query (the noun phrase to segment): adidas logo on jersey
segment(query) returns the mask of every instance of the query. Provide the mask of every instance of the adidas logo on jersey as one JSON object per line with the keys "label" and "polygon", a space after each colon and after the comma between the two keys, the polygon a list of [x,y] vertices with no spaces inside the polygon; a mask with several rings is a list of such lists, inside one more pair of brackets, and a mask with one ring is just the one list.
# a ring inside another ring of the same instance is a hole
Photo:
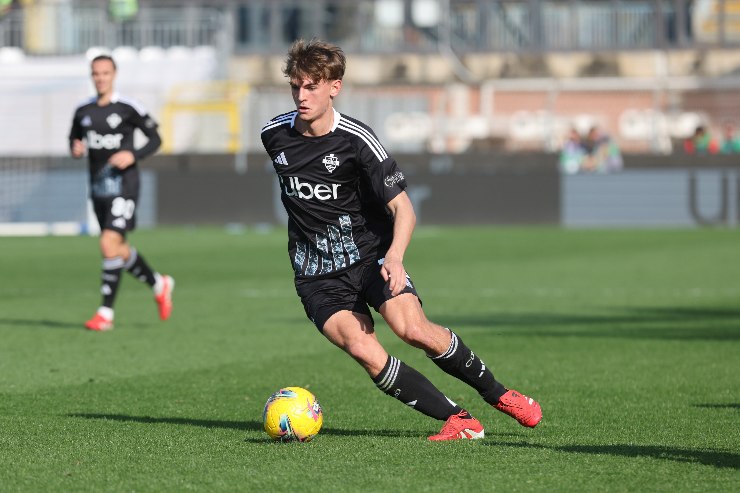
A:
{"label": "adidas logo on jersey", "polygon": [[80,122],[80,125],[83,126],[91,126],[92,124],[92,120],[90,116],[89,115],[85,115]]}
{"label": "adidas logo on jersey", "polygon": [[287,166],[288,162],[284,152],[281,152],[279,156],[277,156],[274,160],[275,163],[280,165]]}

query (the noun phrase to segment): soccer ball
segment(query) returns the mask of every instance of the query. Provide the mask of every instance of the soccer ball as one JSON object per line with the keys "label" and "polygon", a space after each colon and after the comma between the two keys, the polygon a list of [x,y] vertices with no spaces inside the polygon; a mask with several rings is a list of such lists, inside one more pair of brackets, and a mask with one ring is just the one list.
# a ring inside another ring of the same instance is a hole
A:
{"label": "soccer ball", "polygon": [[311,440],[319,431],[323,423],[323,415],[321,407],[318,401],[312,393],[302,387],[287,387],[281,389],[270,396],[265,405],[263,413],[263,422],[265,431],[273,440],[306,442]]}

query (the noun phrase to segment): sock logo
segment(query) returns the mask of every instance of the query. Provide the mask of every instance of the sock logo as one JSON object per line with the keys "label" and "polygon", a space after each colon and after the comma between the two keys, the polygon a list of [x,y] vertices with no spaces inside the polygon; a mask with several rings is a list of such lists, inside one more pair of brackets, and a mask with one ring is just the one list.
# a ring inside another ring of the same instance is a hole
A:
{"label": "sock logo", "polygon": [[471,350],[470,356],[468,360],[465,365],[466,368],[469,368],[472,364],[474,360],[475,356],[473,352]]}
{"label": "sock logo", "polygon": [[397,398],[398,398],[401,392],[401,389],[396,389],[394,393],[394,397]]}

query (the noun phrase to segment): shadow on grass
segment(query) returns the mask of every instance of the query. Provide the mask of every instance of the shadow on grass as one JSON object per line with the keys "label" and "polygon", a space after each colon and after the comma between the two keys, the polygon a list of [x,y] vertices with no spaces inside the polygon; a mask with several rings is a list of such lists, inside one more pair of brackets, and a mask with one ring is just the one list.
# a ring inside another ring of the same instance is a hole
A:
{"label": "shadow on grass", "polygon": [[128,422],[133,422],[145,424],[170,424],[196,426],[206,428],[216,428],[233,429],[249,431],[258,430],[262,430],[262,423],[255,421],[239,421],[209,420],[186,418],[163,417],[135,416],[119,414],[83,413],[73,413],[66,416],[71,417],[98,420]]}
{"label": "shadow on grass", "polygon": [[11,326],[33,327],[48,328],[62,328],[67,329],[71,328],[78,329],[83,329],[83,325],[82,322],[76,323],[63,322],[54,320],[38,319],[24,319],[0,318],[0,326],[6,325]]}
{"label": "shadow on grass", "polygon": [[499,446],[529,448],[536,448],[562,452],[581,454],[608,455],[635,458],[644,457],[686,463],[693,463],[707,465],[722,468],[740,469],[740,454],[729,452],[709,450],[698,450],[649,445],[587,445],[553,446],[526,443],[504,442],[492,442],[483,443],[487,446]]}
{"label": "shadow on grass", "polygon": [[[520,314],[499,314],[493,313],[489,316],[456,316],[446,320],[440,319],[440,323],[447,322],[453,326],[481,326],[505,333],[514,333],[519,336],[578,337],[640,339],[692,341],[698,340],[721,341],[740,341],[740,313],[739,309],[715,308],[656,307],[624,309],[623,314],[609,315],[587,315],[528,313]],[[713,327],[709,324],[738,321],[735,327]]]}
{"label": "shadow on grass", "polygon": [[[10,326],[39,328],[58,329],[74,329],[90,333],[95,331],[89,331],[85,329],[83,321],[71,323],[53,320],[40,319],[36,320],[30,319],[8,319],[0,318],[0,328],[4,325]],[[122,323],[120,327],[124,329],[151,329],[156,323],[134,322]]]}
{"label": "shadow on grass", "polygon": [[740,409],[740,403],[707,403],[703,404],[697,404],[693,406],[699,408],[720,409]]}
{"label": "shadow on grass", "polygon": [[[244,421],[209,420],[201,419],[165,417],[135,416],[120,414],[82,413],[74,413],[66,415],[70,417],[97,420],[140,423],[145,424],[167,424],[184,425],[208,428],[215,428],[232,429],[246,431],[263,431],[263,425],[261,421],[250,420]],[[321,429],[321,435],[348,436],[417,437],[426,437],[423,432],[414,432],[406,430],[380,430],[342,429],[326,427]],[[254,439],[250,438],[246,440],[257,443],[266,441],[263,439]]]}

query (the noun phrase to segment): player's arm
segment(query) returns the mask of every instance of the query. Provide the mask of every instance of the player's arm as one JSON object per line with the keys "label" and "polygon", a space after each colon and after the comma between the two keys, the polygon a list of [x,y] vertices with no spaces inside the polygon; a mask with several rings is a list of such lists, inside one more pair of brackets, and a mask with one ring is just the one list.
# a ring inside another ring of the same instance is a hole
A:
{"label": "player's arm", "polygon": [[79,158],[83,157],[86,151],[86,147],[82,139],[84,135],[82,128],[79,124],[77,115],[75,114],[69,136],[69,144],[70,154],[75,158]]}
{"label": "player's arm", "polygon": [[146,144],[140,148],[132,152],[137,161],[145,158],[155,153],[161,145],[161,138],[158,131],[158,125],[154,119],[148,115],[143,116],[135,121],[135,125],[143,132],[147,140]]}
{"label": "player's arm", "polygon": [[109,158],[109,163],[114,166],[120,169],[124,169],[132,165],[136,162],[147,157],[157,151],[161,144],[161,139],[157,130],[158,124],[148,115],[141,115],[135,112],[135,116],[132,122],[134,126],[142,131],[147,139],[146,144],[139,148],[132,151],[126,150],[118,151]]}
{"label": "player's arm", "polygon": [[404,289],[406,281],[406,274],[403,264],[403,258],[410,241],[416,222],[416,216],[411,202],[406,192],[402,191],[389,202],[387,206],[393,217],[393,240],[385,256],[384,263],[380,271],[385,281],[389,281],[389,285],[392,295],[397,295]]}

